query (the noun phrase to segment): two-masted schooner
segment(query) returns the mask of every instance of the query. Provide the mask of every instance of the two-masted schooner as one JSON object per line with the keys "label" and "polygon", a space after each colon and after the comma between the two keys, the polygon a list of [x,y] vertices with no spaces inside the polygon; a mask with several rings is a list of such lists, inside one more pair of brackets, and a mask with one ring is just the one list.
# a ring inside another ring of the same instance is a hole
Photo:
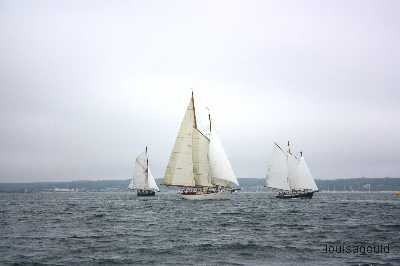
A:
{"label": "two-masted schooner", "polygon": [[146,145],[145,151],[138,156],[135,161],[134,174],[128,187],[129,189],[137,191],[137,196],[154,196],[156,192],[160,191],[153,176],[150,170],[149,163],[148,149]]}
{"label": "two-masted schooner", "polygon": [[274,143],[269,165],[267,169],[266,182],[266,186],[279,191],[276,197],[279,198],[312,198],[314,193],[318,191],[318,188],[307,165],[302,152],[297,155],[292,151],[290,142],[288,142],[287,150],[285,150],[276,143]]}
{"label": "two-masted schooner", "polygon": [[191,98],[183,119],[168,163],[163,181],[163,185],[170,186],[175,186],[181,189],[179,193],[184,199],[196,200],[211,199],[221,199],[226,198],[232,192],[236,190],[234,186],[239,186],[239,184],[213,125],[210,113],[209,116],[209,132],[202,132],[198,127],[198,121],[196,115],[194,95],[193,92]]}

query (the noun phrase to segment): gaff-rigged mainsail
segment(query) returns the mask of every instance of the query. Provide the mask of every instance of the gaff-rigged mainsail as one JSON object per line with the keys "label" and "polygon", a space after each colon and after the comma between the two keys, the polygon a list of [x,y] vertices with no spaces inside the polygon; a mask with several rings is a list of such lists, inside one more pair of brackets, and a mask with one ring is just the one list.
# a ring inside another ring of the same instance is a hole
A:
{"label": "gaff-rigged mainsail", "polygon": [[290,187],[288,181],[287,154],[281,148],[278,144],[274,143],[270,160],[267,170],[266,180],[267,186],[273,188],[283,190],[290,190]]}

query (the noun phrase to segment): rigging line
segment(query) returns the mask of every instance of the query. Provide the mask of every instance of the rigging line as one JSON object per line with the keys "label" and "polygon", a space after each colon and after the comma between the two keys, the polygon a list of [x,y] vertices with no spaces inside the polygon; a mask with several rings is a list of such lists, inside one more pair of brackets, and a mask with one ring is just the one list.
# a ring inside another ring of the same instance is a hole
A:
{"label": "rigging line", "polygon": [[274,145],[275,145],[285,154],[287,153],[275,142],[274,141]]}

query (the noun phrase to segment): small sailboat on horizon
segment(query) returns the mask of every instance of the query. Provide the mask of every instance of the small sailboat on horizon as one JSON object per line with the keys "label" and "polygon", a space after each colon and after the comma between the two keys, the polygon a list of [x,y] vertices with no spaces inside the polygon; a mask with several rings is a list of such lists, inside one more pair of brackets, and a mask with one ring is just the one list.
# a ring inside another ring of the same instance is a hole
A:
{"label": "small sailboat on horizon", "polygon": [[135,161],[134,174],[128,187],[130,189],[137,192],[137,196],[154,196],[156,192],[160,191],[153,176],[150,170],[149,163],[148,149],[146,145],[145,151],[138,156]]}
{"label": "small sailboat on horizon", "polygon": [[184,199],[194,200],[217,199],[222,199],[227,198],[228,194],[235,191],[239,184],[212,123],[211,114],[208,115],[209,121],[209,132],[205,133],[199,129],[196,114],[194,97],[193,92],[191,98],[183,119],[172,151],[168,163],[163,181],[163,185],[170,186],[175,186],[181,189],[179,193]]}
{"label": "small sailboat on horizon", "polygon": [[286,151],[281,148],[277,143],[274,143],[270,162],[267,170],[266,181],[266,186],[279,191],[276,197],[279,198],[312,198],[314,193],[318,192],[318,188],[307,165],[302,152],[298,155],[294,154],[291,149],[290,143],[288,140],[288,150]]}

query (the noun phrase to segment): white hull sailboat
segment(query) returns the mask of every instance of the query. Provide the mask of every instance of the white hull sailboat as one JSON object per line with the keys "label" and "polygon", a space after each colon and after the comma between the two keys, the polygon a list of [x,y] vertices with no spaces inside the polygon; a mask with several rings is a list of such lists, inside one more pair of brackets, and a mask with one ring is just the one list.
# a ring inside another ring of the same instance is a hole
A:
{"label": "white hull sailboat", "polygon": [[190,194],[181,194],[181,196],[183,199],[190,200],[225,200],[230,198],[232,191],[219,191],[221,192],[209,193]]}
{"label": "white hull sailboat", "polygon": [[145,152],[141,153],[136,159],[135,164],[135,172],[128,187],[130,189],[137,192],[137,196],[154,196],[156,192],[160,191],[150,170],[149,163],[148,150],[146,145]]}
{"label": "white hull sailboat", "polygon": [[302,152],[298,155],[294,154],[291,149],[290,142],[288,142],[288,150],[286,151],[281,148],[277,143],[274,143],[273,149],[269,166],[267,170],[266,181],[266,186],[278,191],[277,198],[287,199],[288,198],[312,198],[314,193],[318,192],[318,188],[307,165]]}
{"label": "white hull sailboat", "polygon": [[233,170],[221,144],[211,121],[211,116],[209,113],[209,132],[205,133],[198,129],[194,98],[193,93],[180,126],[180,127],[165,173],[163,184],[167,186],[175,186],[181,188],[180,194],[184,199],[193,200],[212,200],[229,198],[229,194],[236,190],[234,187],[239,185]]}

